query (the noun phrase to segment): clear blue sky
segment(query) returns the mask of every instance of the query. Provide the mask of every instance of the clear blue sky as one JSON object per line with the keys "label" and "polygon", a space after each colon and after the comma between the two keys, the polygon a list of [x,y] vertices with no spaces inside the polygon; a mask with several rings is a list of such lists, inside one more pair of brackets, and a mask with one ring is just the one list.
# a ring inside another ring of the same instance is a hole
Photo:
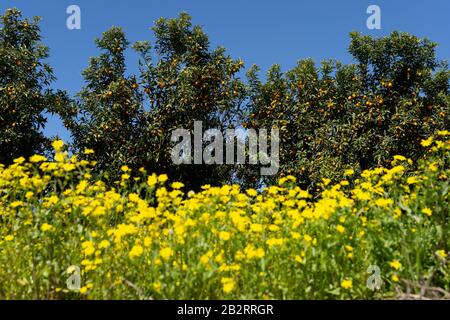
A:
{"label": "clear blue sky", "polygon": [[[90,0],[1,0],[0,7],[2,13],[6,8],[19,7],[27,18],[36,15],[43,17],[41,26],[45,44],[50,47],[50,62],[58,79],[52,86],[66,90],[71,94],[76,93],[84,83],[80,73],[87,65],[90,56],[98,55],[93,39],[112,26],[121,26],[132,42],[139,40],[153,40],[153,34],[149,29],[158,17],[175,17],[183,10],[192,15],[194,24],[201,24],[210,38],[212,46],[223,45],[234,58],[241,57],[247,67],[257,63],[264,73],[273,62],[280,64],[283,70],[289,69],[301,58],[311,57],[317,61],[330,58],[335,58],[347,63],[352,62],[347,50],[349,40],[348,33],[354,30],[377,36],[389,34],[393,30],[406,31],[421,37],[426,37],[438,43],[437,54],[440,59],[450,59],[449,33],[450,29],[450,0],[430,0],[426,1],[400,0],[391,1],[385,0],[347,0],[343,1],[323,0],[302,1],[298,0],[257,0],[128,0],[124,1]],[[66,25],[66,8],[73,3],[81,8],[82,30],[67,30]],[[371,3],[381,7],[382,30],[370,30],[366,28],[367,8]],[[44,133],[50,136],[57,134],[65,140],[70,138],[57,118],[50,118]],[[134,72],[137,57],[130,51],[128,55],[129,71]]]}

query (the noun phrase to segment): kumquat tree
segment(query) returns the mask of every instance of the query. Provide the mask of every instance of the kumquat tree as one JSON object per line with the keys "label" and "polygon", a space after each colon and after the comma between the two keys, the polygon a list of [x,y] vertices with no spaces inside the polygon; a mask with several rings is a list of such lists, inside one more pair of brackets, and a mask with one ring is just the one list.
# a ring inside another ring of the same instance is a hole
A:
{"label": "kumquat tree", "polygon": [[[38,18],[26,19],[18,9],[7,9],[0,21],[0,299],[293,299],[450,299],[450,118],[449,71],[447,62],[436,57],[437,43],[401,31],[377,38],[352,31],[348,50],[354,62],[349,64],[330,59],[318,65],[311,59],[302,59],[291,71],[274,64],[262,79],[257,66],[245,69],[243,60],[231,57],[223,47],[214,48],[203,28],[194,24],[186,12],[173,19],[159,18],[152,29],[154,40],[131,43],[123,28],[112,27],[95,40],[97,54],[86,62],[82,76],[84,83],[73,96],[61,89],[55,89],[56,78],[49,63],[50,51],[43,43]],[[277,161],[275,175],[261,175],[262,162],[217,160],[251,157],[253,150],[262,160],[264,146]],[[43,132],[48,114],[59,116],[71,139],[52,138]],[[173,130],[195,131],[195,123],[201,121],[210,133],[184,137],[182,153],[174,153]],[[242,145],[236,143],[222,152],[216,146],[228,141],[227,130],[239,128],[243,132]],[[272,136],[264,140],[263,132],[279,128],[279,141]],[[257,129],[258,143],[252,146],[249,131]],[[197,162],[209,155],[216,163]],[[181,165],[174,162],[176,156],[185,157]],[[133,54],[137,64],[129,63]]]}

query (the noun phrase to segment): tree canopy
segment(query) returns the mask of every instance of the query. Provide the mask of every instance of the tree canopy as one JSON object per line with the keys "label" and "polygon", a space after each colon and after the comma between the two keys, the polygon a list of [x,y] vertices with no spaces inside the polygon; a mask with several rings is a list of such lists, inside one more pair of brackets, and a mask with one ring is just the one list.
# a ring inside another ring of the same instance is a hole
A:
{"label": "tree canopy", "polygon": [[[95,41],[100,55],[91,58],[87,69],[82,72],[86,83],[71,101],[65,92],[51,90],[50,85],[55,78],[51,68],[45,61],[50,52],[41,42],[38,18],[31,20],[22,18],[20,11],[12,8],[1,17],[0,42],[0,162],[10,162],[17,157],[45,151],[48,140],[42,132],[45,122],[45,111],[60,114],[73,139],[70,148],[82,158],[96,161],[96,171],[106,173],[112,183],[120,176],[122,166],[127,164],[133,173],[140,169],[148,172],[167,173],[175,180],[183,181],[188,189],[199,189],[201,185],[238,182],[244,185],[256,186],[272,181],[275,177],[260,177],[259,165],[175,165],[171,159],[171,131],[181,128],[193,131],[194,121],[202,121],[204,129],[217,128],[224,132],[228,128],[280,129],[280,169],[278,175],[295,175],[303,185],[313,189],[324,179],[341,180],[346,169],[358,171],[384,165],[393,155],[400,154],[415,160],[424,155],[419,142],[436,131],[450,128],[449,101],[449,72],[447,62],[436,59],[434,42],[405,33],[393,32],[389,36],[375,38],[354,32],[350,34],[349,51],[355,62],[347,65],[335,60],[324,61],[318,66],[312,59],[300,60],[293,69],[283,72],[278,64],[268,70],[265,80],[261,80],[258,66],[253,66],[247,72],[247,80],[239,79],[244,66],[243,60],[231,58],[223,47],[211,49],[208,37],[200,26],[193,25],[189,14],[181,13],[178,18],[157,20],[152,29],[156,39],[154,45],[145,40],[131,44],[121,28],[113,27]],[[134,50],[138,55],[138,74],[129,74],[125,57],[126,50]]]}

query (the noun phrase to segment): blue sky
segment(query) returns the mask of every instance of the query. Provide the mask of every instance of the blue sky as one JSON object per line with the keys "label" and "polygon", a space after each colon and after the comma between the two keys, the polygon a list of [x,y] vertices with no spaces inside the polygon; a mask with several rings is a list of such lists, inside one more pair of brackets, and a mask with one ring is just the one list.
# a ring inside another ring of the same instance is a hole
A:
{"label": "blue sky", "polygon": [[[201,24],[209,37],[213,47],[220,45],[226,47],[230,55],[244,60],[246,67],[256,64],[260,66],[264,73],[272,63],[279,63],[284,71],[292,67],[299,59],[310,57],[317,61],[330,58],[335,58],[347,63],[351,63],[351,58],[347,51],[349,40],[348,32],[355,30],[367,34],[378,36],[389,34],[393,30],[405,31],[421,37],[426,37],[438,43],[437,54],[440,59],[450,59],[450,44],[448,40],[450,28],[450,0],[415,1],[411,0],[382,1],[348,0],[344,1],[322,0],[307,1],[295,0],[246,0],[229,0],[225,1],[203,0],[130,0],[124,1],[90,0],[14,0],[1,0],[0,11],[13,7],[21,9],[26,17],[38,15],[43,18],[41,26],[45,44],[50,47],[50,62],[58,79],[52,86],[66,90],[71,94],[75,94],[84,83],[80,72],[86,68],[90,57],[98,54],[93,40],[112,26],[122,26],[131,42],[139,40],[153,40],[153,34],[149,29],[158,17],[175,17],[183,10],[192,15],[194,24]],[[73,3],[81,8],[81,30],[67,30],[66,25],[66,8]],[[373,3],[381,8],[381,30],[370,30],[366,27],[367,7]],[[45,132],[49,136],[57,134],[65,140],[69,140],[69,136],[57,118],[50,117]],[[131,51],[127,54],[130,73],[135,70],[137,56]]]}

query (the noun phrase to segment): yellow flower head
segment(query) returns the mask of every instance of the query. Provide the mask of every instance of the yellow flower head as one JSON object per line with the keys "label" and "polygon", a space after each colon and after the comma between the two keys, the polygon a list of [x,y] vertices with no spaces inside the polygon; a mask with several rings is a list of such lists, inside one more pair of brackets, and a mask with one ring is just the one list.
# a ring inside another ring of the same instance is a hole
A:
{"label": "yellow flower head", "polygon": [[313,240],[311,236],[307,234],[305,234],[304,237],[304,241],[308,243],[309,243]]}
{"label": "yellow flower head", "polygon": [[142,255],[143,253],[143,247],[140,245],[134,245],[129,253],[129,257],[132,259],[133,259]]}
{"label": "yellow flower head", "polygon": [[282,238],[271,238],[266,241],[266,244],[270,247],[281,245],[284,243],[284,239]]}
{"label": "yellow flower head", "polygon": [[251,224],[250,226],[250,230],[254,232],[262,232],[263,228],[264,227],[260,224],[254,223],[256,224]]}
{"label": "yellow flower head", "polygon": [[353,284],[351,279],[345,279],[341,281],[341,287],[345,289],[351,289],[353,285]]}
{"label": "yellow flower head", "polygon": [[231,236],[230,232],[222,231],[219,234],[219,238],[225,241],[229,240]]}
{"label": "yellow flower head", "polygon": [[396,270],[400,270],[402,268],[402,264],[397,260],[394,260],[389,263],[389,264],[392,268]]}
{"label": "yellow flower head", "polygon": [[433,137],[429,137],[428,139],[424,140],[421,141],[421,145],[424,147],[427,147],[431,145],[433,141]]}
{"label": "yellow flower head", "polygon": [[55,228],[53,226],[47,223],[43,223],[45,224],[42,224],[41,228],[39,229],[44,232],[51,231]]}
{"label": "yellow flower head", "polygon": [[180,189],[184,187],[184,184],[180,182],[175,182],[171,184],[172,188],[178,190],[176,189]]}
{"label": "yellow flower head", "polygon": [[163,174],[158,177],[158,182],[163,183],[168,180],[168,176],[165,174]]}
{"label": "yellow flower head", "polygon": [[412,177],[408,177],[406,182],[410,185],[413,184],[420,182],[420,178],[419,180],[416,176],[410,176]]}
{"label": "yellow flower head", "polygon": [[443,131],[438,131],[437,134],[441,136],[445,136],[450,135],[450,131],[446,130],[441,130]]}
{"label": "yellow flower head", "polygon": [[432,214],[432,210],[428,208],[424,208],[420,211],[423,213],[428,216],[431,216]]}
{"label": "yellow flower head", "polygon": [[348,169],[344,171],[344,176],[350,176],[354,175],[354,170],[352,169]]}
{"label": "yellow flower head", "polygon": [[158,181],[158,179],[156,175],[157,174],[153,174],[149,176],[147,180],[148,185],[151,186],[151,187],[156,185]]}
{"label": "yellow flower head", "polygon": [[20,157],[16,159],[15,158],[13,162],[17,164],[21,164],[25,162],[27,160],[23,157]]}
{"label": "yellow flower head", "polygon": [[61,140],[55,140],[54,142],[53,140],[52,146],[55,150],[56,151],[61,151],[61,150],[63,147],[64,146],[64,142]]}
{"label": "yellow flower head", "polygon": [[444,250],[440,249],[442,250],[437,250],[436,253],[440,258],[445,259],[446,259],[448,255],[445,251],[446,250]]}
{"label": "yellow flower head", "polygon": [[235,281],[231,278],[229,278],[225,277],[221,279],[221,282],[223,286],[223,289],[224,293],[230,293],[235,287]]}
{"label": "yellow flower head", "polygon": [[405,157],[401,155],[394,155],[394,160],[401,161],[405,161],[407,160],[406,157]]}
{"label": "yellow flower head", "polygon": [[29,162],[35,163],[42,162],[47,160],[47,158],[41,155],[35,155],[31,156],[29,160],[31,161]]}
{"label": "yellow flower head", "polygon": [[101,249],[105,249],[109,247],[110,246],[110,242],[106,240],[102,240],[99,245],[98,247]]}
{"label": "yellow flower head", "polygon": [[166,247],[160,250],[160,256],[165,260],[169,260],[173,255],[174,254],[172,249],[170,247]]}

